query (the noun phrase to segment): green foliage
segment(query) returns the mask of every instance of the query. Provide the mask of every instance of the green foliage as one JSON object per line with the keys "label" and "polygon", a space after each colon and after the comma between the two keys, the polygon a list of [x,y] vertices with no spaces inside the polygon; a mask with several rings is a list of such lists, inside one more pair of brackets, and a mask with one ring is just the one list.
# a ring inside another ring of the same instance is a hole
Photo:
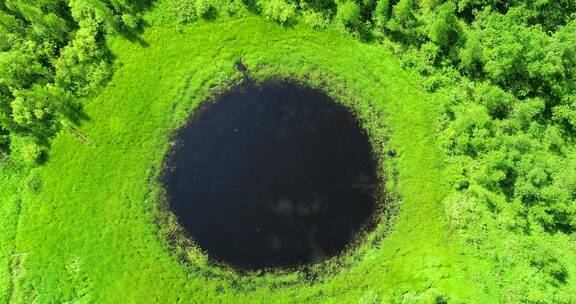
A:
{"label": "green foliage", "polygon": [[373,13],[373,17],[376,29],[381,31],[385,30],[386,26],[387,23],[390,17],[390,1],[388,0],[378,0],[375,9]]}
{"label": "green foliage", "polygon": [[179,0],[170,0],[171,9],[177,17],[178,23],[184,23],[194,21],[197,17],[195,1]]}
{"label": "green foliage", "polygon": [[28,90],[21,90],[13,92],[15,97],[11,104],[12,108],[12,118],[19,129],[27,130],[32,134],[41,139],[49,137],[54,132],[53,128],[55,128],[60,120],[66,117],[72,117],[76,114],[78,106],[75,104],[70,94],[62,88],[49,85],[43,86],[36,85]]}
{"label": "green foliage", "polygon": [[176,18],[177,22],[182,24],[194,21],[199,18],[207,20],[211,20],[217,17],[226,17],[233,16],[237,17],[242,16],[249,15],[251,8],[245,4],[243,0],[170,0],[170,9],[172,13]]}
{"label": "green foliage", "polygon": [[74,99],[94,94],[109,78],[111,74],[110,59],[107,53],[103,34],[136,29],[139,25],[139,18],[136,11],[140,4],[117,0],[28,1],[17,1],[7,0],[0,5],[0,37],[3,37],[0,47],[0,96],[0,128],[5,133],[36,136],[37,142],[46,145],[51,137],[59,130],[61,118],[75,121],[81,116],[80,107]]}
{"label": "green foliage", "polygon": [[490,117],[498,119],[503,119],[507,117],[512,109],[516,100],[512,94],[508,93],[499,87],[491,85],[485,82],[478,85],[476,89],[475,95],[477,96],[477,100],[484,105]]}
{"label": "green foliage", "polygon": [[392,30],[392,31],[396,31],[407,35],[415,29],[417,25],[417,20],[415,15],[417,2],[416,0],[399,0],[393,7],[392,11],[392,15],[391,19],[388,24],[388,28]]}
{"label": "green foliage", "polygon": [[35,138],[31,137],[23,137],[12,137],[11,144],[10,148],[13,153],[13,159],[23,164],[28,167],[34,166],[37,162],[41,161],[44,156],[46,152],[46,148],[38,144]]}
{"label": "green foliage", "polygon": [[301,0],[300,2],[300,6],[305,9],[308,9],[316,11],[322,11],[327,13],[332,12],[333,14],[336,10],[337,6],[337,1],[333,0]]}
{"label": "green foliage", "polygon": [[55,72],[54,81],[58,86],[74,92],[76,96],[87,96],[96,91],[107,81],[111,74],[111,70],[105,50],[101,48],[97,39],[97,28],[93,21],[86,26],[77,31],[75,39],[68,45],[61,50],[60,56],[54,63]]}
{"label": "green foliage", "polygon": [[[0,126],[0,155],[5,154],[7,153],[10,145],[10,138],[9,133],[7,130],[3,129]],[[0,156],[0,158],[3,158],[5,156]]]}
{"label": "green foliage", "polygon": [[197,16],[207,19],[212,19],[216,17],[217,13],[217,7],[218,2],[215,0],[195,0],[195,4],[196,12]]}
{"label": "green foliage", "polygon": [[471,76],[477,76],[482,73],[483,53],[483,49],[479,35],[479,33],[475,32],[471,32],[467,34],[466,41],[464,47],[460,49],[459,58],[460,60],[459,67],[463,74]]}
{"label": "green foliage", "polygon": [[430,39],[435,43],[445,49],[452,47],[459,41],[462,30],[455,14],[456,10],[456,6],[453,2],[449,1],[437,7],[433,21],[430,25],[430,29],[428,34]]}
{"label": "green foliage", "polygon": [[346,1],[339,3],[335,20],[339,26],[348,31],[358,31],[362,25],[361,14],[360,6],[352,0],[346,0]]}
{"label": "green foliage", "polygon": [[276,21],[281,24],[286,24],[292,22],[296,15],[296,5],[292,3],[287,2],[284,0],[265,0],[263,1],[259,1],[258,3],[261,8],[263,15]]}
{"label": "green foliage", "polygon": [[302,12],[302,18],[304,23],[313,28],[324,28],[328,27],[331,22],[329,15],[326,12],[310,10],[306,10]]}
{"label": "green foliage", "polygon": [[569,0],[546,0],[532,1],[512,0],[508,5],[510,8],[508,12],[515,20],[529,26],[534,25],[539,25],[547,32],[554,32],[574,19],[576,11],[576,2]]}
{"label": "green foliage", "polygon": [[29,175],[29,176],[26,183],[27,190],[31,192],[32,193],[37,193],[41,190],[42,182],[40,175],[39,175],[34,172]]}

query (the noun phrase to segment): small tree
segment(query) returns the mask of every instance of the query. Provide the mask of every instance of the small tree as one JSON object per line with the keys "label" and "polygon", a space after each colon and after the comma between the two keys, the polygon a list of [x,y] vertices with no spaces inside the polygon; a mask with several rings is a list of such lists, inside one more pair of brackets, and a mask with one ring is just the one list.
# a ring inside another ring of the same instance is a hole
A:
{"label": "small tree", "polygon": [[339,4],[336,16],[336,23],[343,28],[348,31],[358,31],[361,27],[362,24],[361,19],[361,13],[360,6],[356,3],[352,1],[348,0]]}
{"label": "small tree", "polygon": [[289,23],[295,18],[296,14],[296,5],[292,3],[288,3],[283,0],[271,0],[269,1],[259,1],[259,4],[262,9],[262,13],[267,17],[272,19],[283,25]]}
{"label": "small tree", "polygon": [[441,5],[436,8],[436,16],[430,26],[428,35],[430,39],[444,49],[447,49],[452,46],[458,41],[462,31],[461,27],[455,14],[456,10],[456,5],[450,1]]}
{"label": "small tree", "polygon": [[410,31],[414,30],[416,26],[416,18],[415,13],[417,4],[415,0],[401,0],[393,6],[392,17],[390,21],[387,26],[394,31],[402,32],[406,34]]}
{"label": "small tree", "polygon": [[375,9],[373,13],[373,18],[375,25],[375,26],[378,30],[382,31],[384,30],[389,19],[389,0],[378,0]]}

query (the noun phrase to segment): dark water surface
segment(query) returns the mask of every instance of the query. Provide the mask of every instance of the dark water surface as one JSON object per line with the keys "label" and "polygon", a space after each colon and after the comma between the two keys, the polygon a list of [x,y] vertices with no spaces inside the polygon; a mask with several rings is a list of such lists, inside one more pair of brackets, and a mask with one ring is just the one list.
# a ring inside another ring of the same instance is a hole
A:
{"label": "dark water surface", "polygon": [[220,97],[216,102],[205,105],[198,112],[197,117],[176,134],[178,145],[168,157],[169,169],[165,173],[165,184],[170,200],[170,208],[178,216],[180,223],[197,243],[212,259],[245,269],[255,269],[267,267],[285,267],[314,262],[336,254],[348,244],[367,222],[375,208],[374,194],[378,184],[376,168],[367,136],[350,113],[321,92],[289,83],[275,83],[257,87],[249,85],[234,90]]}

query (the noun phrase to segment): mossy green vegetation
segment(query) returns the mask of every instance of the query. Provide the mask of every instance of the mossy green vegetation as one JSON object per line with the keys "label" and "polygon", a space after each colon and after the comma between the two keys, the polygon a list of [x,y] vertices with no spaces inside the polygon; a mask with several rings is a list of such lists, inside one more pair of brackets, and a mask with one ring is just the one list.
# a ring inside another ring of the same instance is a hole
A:
{"label": "mossy green vegetation", "polygon": [[[576,143],[576,94],[576,5],[571,1],[456,1],[398,0],[355,1],[285,0],[231,1],[215,0],[138,2],[94,1],[0,1],[0,286],[0,303],[86,302],[91,303],[143,302],[222,303],[576,303]],[[243,274],[209,263],[205,255],[192,246],[172,243],[171,238],[179,228],[162,207],[163,191],[157,179],[174,130],[184,123],[199,104],[243,79],[235,67],[240,59],[255,79],[287,78],[321,89],[353,110],[369,133],[387,180],[386,186],[396,208],[365,240],[339,257],[305,270]]]}

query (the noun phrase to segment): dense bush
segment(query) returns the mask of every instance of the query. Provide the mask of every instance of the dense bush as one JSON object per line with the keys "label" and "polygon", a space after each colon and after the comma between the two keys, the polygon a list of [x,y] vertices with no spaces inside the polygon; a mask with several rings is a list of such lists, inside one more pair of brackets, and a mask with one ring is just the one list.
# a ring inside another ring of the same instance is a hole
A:
{"label": "dense bush", "polygon": [[259,1],[258,3],[261,8],[263,15],[273,19],[282,24],[288,23],[293,20],[296,15],[296,5],[292,3],[287,2],[283,0],[270,0],[266,1]]}
{"label": "dense bush", "polygon": [[338,25],[339,25],[347,30],[353,31],[358,30],[362,23],[360,12],[360,6],[353,1],[344,1],[338,5],[337,13],[335,19]]}
{"label": "dense bush", "polygon": [[390,17],[390,1],[388,0],[378,0],[375,9],[373,13],[373,18],[375,29],[378,31],[384,31],[386,27],[386,25]]}
{"label": "dense bush", "polygon": [[236,0],[170,0],[170,4],[171,10],[179,23],[184,23],[191,22],[198,19],[203,19],[208,20],[223,16],[242,16],[247,15],[250,11],[254,9],[254,5],[246,5],[249,4],[254,4],[256,1],[250,1]]}

